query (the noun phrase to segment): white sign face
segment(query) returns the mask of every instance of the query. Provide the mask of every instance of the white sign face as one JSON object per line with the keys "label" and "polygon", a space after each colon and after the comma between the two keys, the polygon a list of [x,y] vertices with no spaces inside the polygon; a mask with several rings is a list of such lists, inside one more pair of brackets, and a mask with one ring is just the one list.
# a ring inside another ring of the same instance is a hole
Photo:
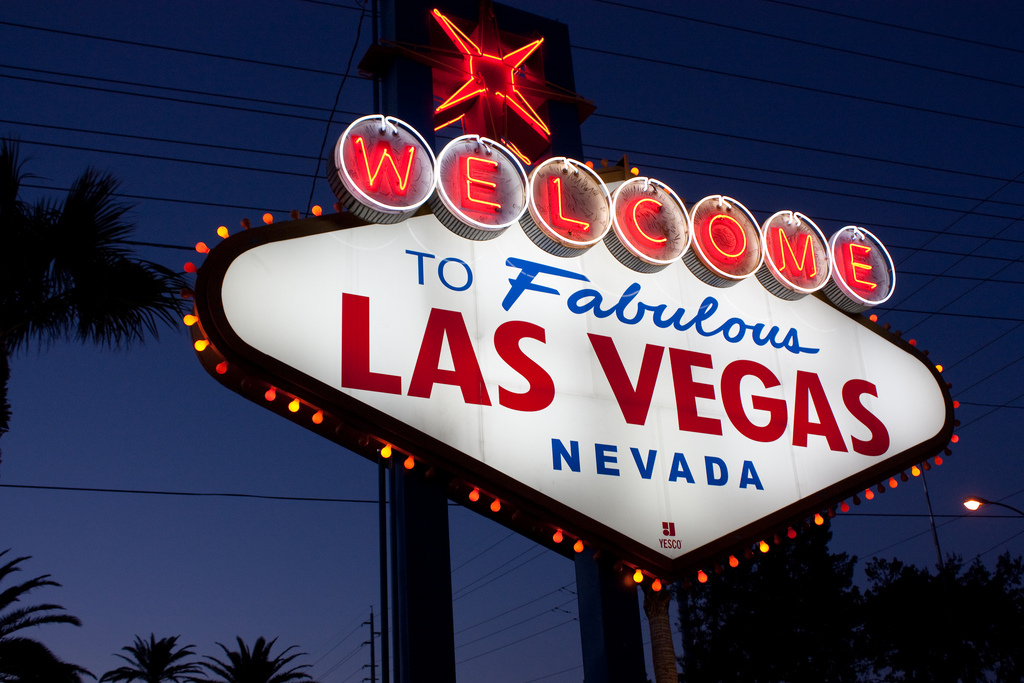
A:
{"label": "white sign face", "polygon": [[570,519],[552,517],[545,522],[667,577],[755,534],[835,502],[931,455],[946,445],[951,431],[951,403],[940,377],[924,357],[860,318],[852,318],[814,296],[783,302],[750,277],[725,290],[702,283],[680,260],[655,273],[638,273],[621,265],[603,245],[575,258],[559,258],[537,248],[517,225],[488,242],[460,238],[429,214],[391,225],[370,225],[293,237],[241,249],[204,293],[243,345],[275,359],[295,373],[365,405],[444,445],[480,479],[465,482],[501,497],[495,482],[511,481],[545,509],[573,511]]}

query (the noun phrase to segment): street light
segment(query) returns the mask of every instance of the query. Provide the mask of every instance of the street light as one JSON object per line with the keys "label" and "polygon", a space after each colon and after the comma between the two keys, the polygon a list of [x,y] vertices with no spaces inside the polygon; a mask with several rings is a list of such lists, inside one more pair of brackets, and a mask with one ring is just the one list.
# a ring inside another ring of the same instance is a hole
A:
{"label": "street light", "polygon": [[1002,503],[990,500],[977,496],[967,497],[963,502],[963,504],[969,511],[975,511],[984,505],[994,505],[1009,509],[1021,516],[1024,517],[1024,512],[1012,506]]}

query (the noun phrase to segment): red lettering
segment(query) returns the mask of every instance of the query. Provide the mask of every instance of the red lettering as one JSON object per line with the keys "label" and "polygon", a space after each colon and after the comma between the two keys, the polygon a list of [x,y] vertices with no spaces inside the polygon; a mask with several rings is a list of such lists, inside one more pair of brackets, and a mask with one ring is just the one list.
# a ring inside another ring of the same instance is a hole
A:
{"label": "red lettering", "polygon": [[401,378],[397,376],[371,372],[370,364],[369,298],[345,293],[342,296],[341,387],[393,394],[401,394]]}
{"label": "red lettering", "polygon": [[473,175],[476,167],[483,166],[485,171],[497,172],[500,164],[495,160],[471,155],[461,158],[460,171],[463,191],[461,201],[461,206],[466,209],[491,213],[501,209],[501,204],[484,198],[483,194],[492,198],[496,193],[497,183]]}
{"label": "red lettering", "polygon": [[[796,392],[794,410],[793,445],[807,447],[808,435],[813,434],[825,437],[831,450],[841,452],[848,451],[819,378],[817,374],[804,371],[797,371],[796,380]],[[809,412],[812,403],[819,422],[812,422]]]}
{"label": "red lettering", "polygon": [[692,376],[693,366],[709,369],[713,368],[711,355],[681,349],[669,348],[677,410],[679,430],[715,435],[722,435],[721,420],[697,415],[696,398],[715,399],[715,393],[713,385],[695,382]]}
{"label": "red lettering", "polygon": [[625,419],[628,424],[645,425],[664,350],[664,347],[647,344],[636,386],[632,384],[611,338],[593,334],[588,334],[592,345]]}
{"label": "red lettering", "polygon": [[766,367],[753,361],[745,360],[738,360],[729,364],[723,372],[721,383],[722,400],[727,414],[734,427],[744,436],[752,440],[765,443],[777,440],[785,431],[788,419],[787,407],[784,399],[759,396],[752,396],[753,409],[767,412],[769,416],[768,423],[762,426],[755,425],[745,413],[740,393],[740,386],[743,378],[749,376],[757,378],[768,389],[781,385],[781,381]]}
{"label": "red lettering", "polygon": [[[796,236],[797,243],[802,242],[801,256],[797,259],[796,252],[783,227],[779,226],[776,229],[776,247],[772,260],[780,272],[785,272],[789,266],[793,275],[801,275],[809,279],[813,278],[817,275],[816,260],[814,256],[812,235],[806,233]],[[789,265],[791,259],[793,265]]]}
{"label": "red lettering", "polygon": [[[412,166],[416,151],[415,146],[408,146],[403,150],[400,162],[396,162],[390,144],[384,140],[379,140],[374,149],[372,161],[366,148],[364,139],[360,136],[353,136],[353,144],[356,151],[357,165],[361,157],[362,163],[359,168],[364,174],[365,187],[371,192],[377,192],[383,179],[387,179],[389,188],[392,194],[400,196],[406,196]],[[402,166],[405,170],[400,170],[398,166]]]}
{"label": "red lettering", "polygon": [[[467,404],[491,405],[476,356],[461,312],[434,308],[430,313],[408,391],[409,396],[429,398],[434,384],[445,384],[459,387]],[[445,337],[447,338],[454,370],[443,370],[439,368],[440,356]]]}
{"label": "red lettering", "polygon": [[520,349],[519,342],[525,338],[535,339],[543,343],[546,341],[544,328],[529,322],[519,321],[509,321],[498,327],[494,336],[495,349],[504,362],[521,375],[529,382],[529,390],[523,393],[515,393],[498,386],[499,405],[515,410],[526,412],[543,410],[554,400],[555,392],[553,380],[547,372]]}
{"label": "red lettering", "polygon": [[588,232],[590,228],[590,222],[570,218],[564,215],[561,188],[561,179],[556,176],[551,176],[549,179],[548,190],[550,222],[553,227],[563,229],[568,231],[577,230]]}
{"label": "red lettering", "polygon": [[852,379],[845,384],[842,391],[843,401],[849,413],[868,428],[870,433],[870,439],[866,441],[850,436],[854,452],[868,456],[876,456],[884,454],[888,450],[890,443],[890,437],[884,424],[861,403],[860,396],[867,394],[877,398],[877,389],[875,385],[865,380],[859,379]]}
{"label": "red lettering", "polygon": [[845,268],[846,280],[849,286],[870,292],[877,288],[877,283],[863,278],[869,276],[873,267],[868,263],[864,262],[870,255],[872,248],[868,245],[849,242],[843,246],[843,264]]}
{"label": "red lettering", "polygon": [[707,256],[724,265],[731,265],[737,263],[744,257],[747,246],[746,232],[737,220],[725,214],[716,214],[709,219],[703,231],[702,243],[706,248]]}
{"label": "red lettering", "polygon": [[657,200],[650,197],[640,197],[633,200],[626,206],[626,211],[630,217],[630,224],[641,236],[652,243],[657,247],[667,242],[667,237],[653,237],[644,230],[641,224],[641,217],[648,217],[657,216],[663,204]]}

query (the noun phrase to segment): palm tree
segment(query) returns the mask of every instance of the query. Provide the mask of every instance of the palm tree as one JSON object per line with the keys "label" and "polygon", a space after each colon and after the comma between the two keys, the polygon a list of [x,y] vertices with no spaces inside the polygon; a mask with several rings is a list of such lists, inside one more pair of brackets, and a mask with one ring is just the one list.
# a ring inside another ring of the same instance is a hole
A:
{"label": "palm tree", "polygon": [[[15,634],[35,626],[60,623],[81,626],[78,618],[63,612],[64,607],[54,604],[42,604],[27,606],[17,606],[23,597],[36,588],[61,585],[50,579],[50,575],[43,575],[0,590],[0,680],[4,683],[29,683],[34,681],[60,683],[80,683],[82,674],[93,676],[86,669],[62,661],[40,642]],[[21,570],[19,565],[29,557],[19,557],[11,560],[0,566],[0,583],[11,574]],[[0,561],[10,550],[0,551]]]}
{"label": "palm tree", "polygon": [[184,283],[178,275],[163,266],[132,257],[130,239],[134,227],[125,217],[131,207],[116,200],[117,180],[89,168],[73,184],[62,202],[44,199],[31,204],[21,198],[22,185],[33,176],[25,172],[17,143],[7,139],[0,142],[0,251],[4,256],[0,277],[0,435],[8,431],[10,419],[7,391],[12,353],[34,341],[43,345],[67,338],[115,347],[142,340],[148,333],[156,337],[158,322],[174,323],[183,305],[176,295]]}
{"label": "palm tree", "polygon": [[[273,658],[269,657],[276,638],[267,643],[261,635],[256,641],[251,651],[240,637],[236,637],[239,647],[238,651],[230,650],[221,643],[217,643],[225,653],[229,662],[224,662],[214,657],[206,656],[212,663],[202,662],[203,666],[225,683],[287,683],[291,681],[311,681],[311,677],[299,670],[310,667],[302,664],[283,671],[290,662],[305,653],[286,654],[296,646],[290,646]],[[197,682],[201,679],[191,679]]]}
{"label": "palm tree", "polygon": [[156,641],[153,633],[148,642],[136,636],[134,644],[121,648],[132,656],[116,655],[130,664],[107,672],[100,679],[101,683],[107,681],[141,681],[145,683],[175,683],[186,679],[186,674],[198,673],[202,671],[198,663],[181,661],[196,654],[190,649],[195,645],[188,645],[175,649],[178,636],[170,637]]}

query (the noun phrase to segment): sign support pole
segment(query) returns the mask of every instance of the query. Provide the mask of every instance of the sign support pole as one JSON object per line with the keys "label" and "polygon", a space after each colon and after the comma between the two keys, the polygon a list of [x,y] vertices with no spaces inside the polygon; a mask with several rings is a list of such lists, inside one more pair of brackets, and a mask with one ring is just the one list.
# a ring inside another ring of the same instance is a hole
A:
{"label": "sign support pole", "polygon": [[[394,654],[392,680],[398,683],[432,680],[456,681],[447,495],[441,488],[426,480],[421,473],[407,470],[397,461],[391,471],[392,583],[394,636],[390,645]],[[382,113],[403,119],[422,132],[428,144],[433,144],[433,123],[432,76],[429,67],[406,59],[397,59],[382,83]],[[394,0],[381,3],[381,37],[386,41],[425,45],[430,43],[428,6],[404,7],[399,11]]]}

